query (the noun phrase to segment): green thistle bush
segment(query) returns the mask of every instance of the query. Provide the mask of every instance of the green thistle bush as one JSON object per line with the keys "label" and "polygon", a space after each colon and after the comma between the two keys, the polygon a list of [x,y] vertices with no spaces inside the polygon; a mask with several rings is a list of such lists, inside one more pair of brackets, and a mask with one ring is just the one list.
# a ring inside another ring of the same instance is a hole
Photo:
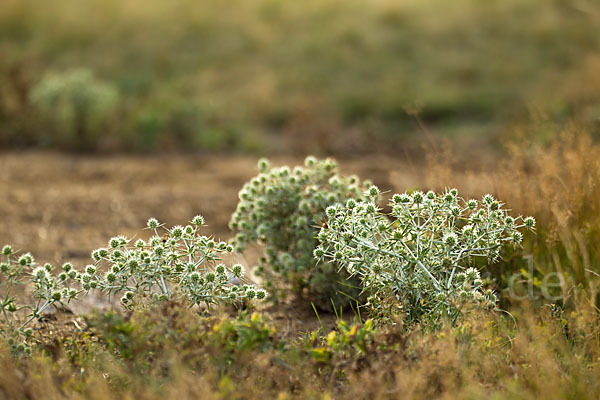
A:
{"label": "green thistle bush", "polygon": [[490,195],[483,196],[482,201],[461,199],[455,189],[439,194],[432,192],[394,195],[390,203],[392,211],[389,219],[375,204],[378,191],[374,186],[366,193],[367,201],[348,200],[344,205],[338,204],[327,208],[327,226],[322,228],[318,235],[321,244],[315,250],[315,258],[340,263],[350,276],[359,277],[365,292],[369,294],[368,305],[381,319],[391,318],[398,313],[403,315],[405,324],[410,325],[421,322],[430,327],[438,326],[445,320],[454,322],[461,316],[463,308],[468,303],[483,307],[495,308],[496,296],[491,289],[486,289],[473,261],[480,256],[492,262],[498,259],[501,249],[505,244],[520,245],[523,236],[519,228],[535,229],[534,218],[511,217],[501,204]]}
{"label": "green thistle bush", "polygon": [[[95,250],[92,254],[95,264],[87,266],[81,276],[81,285],[86,292],[92,289],[99,289],[110,298],[122,294],[121,302],[125,307],[130,308],[137,303],[156,302],[177,298],[184,298],[194,305],[204,304],[210,309],[211,305],[217,303],[233,303],[256,299],[261,300],[267,297],[266,291],[249,284],[243,284],[244,269],[239,263],[230,267],[219,262],[222,256],[233,251],[233,246],[225,242],[217,242],[209,237],[199,234],[199,229],[204,223],[203,217],[197,215],[189,225],[166,228],[153,218],[149,219],[147,225],[154,235],[147,241],[140,239],[134,242],[122,236],[114,237],[109,240],[108,247]],[[159,235],[159,229],[164,230],[164,235]]]}
{"label": "green thistle bush", "polygon": [[33,331],[28,326],[31,321],[41,319],[44,311],[53,306],[63,306],[78,298],[82,291],[78,281],[80,274],[70,263],[65,263],[59,268],[54,268],[51,264],[37,265],[33,256],[29,253],[18,255],[11,246],[5,245],[2,250],[3,261],[0,265],[0,331],[15,355],[29,354]]}
{"label": "green thistle bush", "polygon": [[261,159],[258,164],[259,174],[244,185],[239,194],[240,201],[230,221],[230,228],[237,233],[232,242],[238,251],[243,251],[249,243],[258,242],[264,245],[264,254],[256,271],[257,275],[264,278],[266,287],[274,294],[284,295],[287,287],[299,295],[307,288],[309,299],[321,308],[330,307],[332,301],[337,305],[347,303],[348,299],[358,294],[357,290],[351,286],[358,284],[357,280],[345,281],[349,277],[344,270],[340,272],[333,262],[315,262],[312,254],[317,242],[316,237],[326,207],[351,198],[359,200],[363,198],[362,193],[369,183],[361,183],[356,176],[339,176],[336,161],[329,159],[319,161],[313,157],[307,157],[304,167],[272,167],[267,160]]}
{"label": "green thistle bush", "polygon": [[[43,312],[53,306],[64,306],[74,300],[79,300],[93,290],[98,290],[105,294],[109,300],[121,294],[121,304],[129,309],[136,305],[144,306],[170,300],[186,300],[193,305],[203,304],[210,310],[211,306],[218,303],[233,304],[254,300],[264,300],[267,296],[266,290],[244,282],[244,267],[238,263],[230,267],[219,262],[222,255],[232,252],[234,247],[224,242],[218,242],[198,232],[205,222],[202,216],[196,216],[189,225],[166,228],[153,218],[148,220],[148,228],[155,234],[147,241],[140,239],[134,242],[122,236],[110,238],[107,248],[99,248],[92,252],[93,263],[78,271],[69,262],[56,269],[50,263],[39,267],[31,254],[27,253],[17,256],[11,246],[6,246],[1,250],[4,261],[0,263],[0,331],[16,355],[30,352],[32,329],[27,327],[34,320],[42,320]],[[161,237],[158,230],[164,230],[165,234]]]}

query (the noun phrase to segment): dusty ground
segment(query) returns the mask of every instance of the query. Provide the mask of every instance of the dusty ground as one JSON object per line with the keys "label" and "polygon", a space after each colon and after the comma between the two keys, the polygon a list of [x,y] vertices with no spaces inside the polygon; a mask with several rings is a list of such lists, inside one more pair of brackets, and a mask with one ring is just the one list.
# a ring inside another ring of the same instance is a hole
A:
{"label": "dusty ground", "polygon": [[[231,235],[226,225],[237,203],[237,194],[244,182],[256,174],[256,157],[203,157],[186,155],[150,157],[116,156],[108,157],[67,155],[54,153],[24,152],[0,154],[0,245],[11,244],[18,249],[32,252],[38,262],[50,262],[56,264],[69,261],[81,266],[91,262],[90,253],[93,249],[106,245],[108,238],[121,234],[131,236],[144,233],[143,229],[148,218],[153,216],[169,225],[184,224],[196,214],[203,214],[208,225],[205,232],[227,240]],[[382,188],[392,189],[390,177],[397,177],[399,172],[409,175],[411,170],[400,160],[382,157],[363,158],[357,159],[338,160],[342,172],[371,179]],[[256,258],[256,251],[235,257],[250,266]],[[274,159],[272,163],[294,165],[301,163],[303,159]]]}

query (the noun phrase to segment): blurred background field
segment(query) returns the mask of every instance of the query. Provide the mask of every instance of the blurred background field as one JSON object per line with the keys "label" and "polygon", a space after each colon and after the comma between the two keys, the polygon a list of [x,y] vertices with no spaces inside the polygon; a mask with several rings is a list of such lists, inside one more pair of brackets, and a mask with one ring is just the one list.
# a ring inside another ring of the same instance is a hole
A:
{"label": "blurred background field", "polygon": [[308,0],[300,2],[273,0],[190,1],[126,0],[54,1],[47,4],[32,0],[5,0],[0,3],[0,144],[5,150],[35,147],[67,150],[137,152],[187,151],[262,154],[358,154],[420,150],[432,138],[448,138],[467,154],[475,150],[494,153],[519,131],[542,142],[551,140],[552,126],[570,121],[595,130],[600,124],[600,3],[592,0],[459,0],[451,2],[439,0]]}

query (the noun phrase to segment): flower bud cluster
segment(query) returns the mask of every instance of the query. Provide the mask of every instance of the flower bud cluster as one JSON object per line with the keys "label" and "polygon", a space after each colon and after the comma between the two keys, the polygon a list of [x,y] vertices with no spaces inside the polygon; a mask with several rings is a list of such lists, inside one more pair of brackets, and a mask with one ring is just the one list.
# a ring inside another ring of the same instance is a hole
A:
{"label": "flower bud cluster", "polygon": [[397,299],[406,323],[416,323],[425,319],[441,321],[445,316],[454,321],[461,316],[461,306],[465,301],[474,302],[482,306],[494,308],[496,300],[495,294],[485,288],[477,270],[471,266],[477,257],[493,262],[498,259],[501,249],[507,244],[518,246],[522,240],[521,228],[534,230],[535,220],[531,217],[511,217],[502,204],[489,195],[484,196],[482,200],[466,200],[459,197],[456,188],[440,193],[415,191],[411,193],[395,194],[390,201],[391,215],[384,215],[374,202],[349,200],[344,204],[338,204],[327,209],[327,223],[318,234],[320,245],[314,250],[314,256],[319,260],[335,260],[351,275],[360,277],[364,290],[371,294],[370,306],[377,312],[383,312],[378,306],[382,303],[377,299],[392,298]]}
{"label": "flower bud cluster", "polygon": [[335,283],[341,280],[336,268],[321,263],[315,264],[312,254],[317,243],[315,238],[327,207],[350,199],[364,200],[363,191],[368,187],[367,183],[361,183],[356,176],[339,176],[336,162],[332,159],[318,160],[313,157],[307,157],[303,167],[272,167],[268,160],[262,158],[258,164],[259,174],[244,185],[239,194],[240,201],[230,221],[230,228],[236,233],[233,243],[237,251],[242,251],[251,243],[258,242],[265,245],[264,255],[256,272],[259,276],[263,277],[270,290],[284,289],[280,282],[298,292],[307,287],[313,300],[321,295],[327,304],[336,291]]}

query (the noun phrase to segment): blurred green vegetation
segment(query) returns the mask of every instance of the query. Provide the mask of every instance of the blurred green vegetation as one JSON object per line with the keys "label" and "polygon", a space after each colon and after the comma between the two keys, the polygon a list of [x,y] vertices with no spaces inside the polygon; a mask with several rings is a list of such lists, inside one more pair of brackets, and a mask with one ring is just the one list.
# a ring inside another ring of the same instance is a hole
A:
{"label": "blurred green vegetation", "polygon": [[[429,0],[307,0],[300,2],[280,0],[176,1],[140,0],[56,0],[48,4],[32,0],[5,0],[0,3],[0,145],[17,147],[38,146],[91,150],[164,150],[337,152],[394,150],[418,142],[423,133],[419,120],[436,134],[483,145],[495,144],[508,131],[529,121],[532,109],[554,121],[574,120],[592,126],[600,126],[600,3],[592,0]],[[82,81],[90,87],[77,89],[87,106],[76,106],[68,83],[76,74],[88,76]]]}

